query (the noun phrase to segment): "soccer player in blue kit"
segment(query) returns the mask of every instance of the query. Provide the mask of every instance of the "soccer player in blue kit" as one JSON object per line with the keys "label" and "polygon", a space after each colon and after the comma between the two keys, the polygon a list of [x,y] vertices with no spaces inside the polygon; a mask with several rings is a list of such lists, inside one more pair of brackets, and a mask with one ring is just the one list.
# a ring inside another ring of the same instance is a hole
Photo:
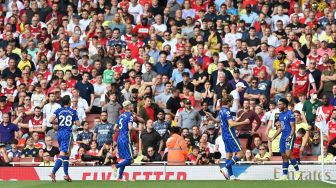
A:
{"label": "soccer player in blue kit", "polygon": [[[234,121],[232,116],[230,110],[229,110],[232,105],[233,101],[233,97],[229,94],[228,96],[222,99],[222,105],[223,105],[219,113],[219,118],[215,119],[210,113],[206,113],[209,118],[212,119],[218,123],[221,123],[221,127],[222,137],[225,145],[226,155],[226,162],[224,167],[220,170],[226,179],[235,180],[236,178],[233,173],[233,171],[232,166],[242,158],[243,158],[244,154],[240,143],[236,136],[236,131],[234,127],[249,124],[251,120],[247,119],[243,120],[245,121],[238,122],[239,118],[235,121]],[[233,156],[234,152],[236,154]]]}
{"label": "soccer player in blue kit", "polygon": [[288,110],[288,105],[289,103],[287,99],[281,98],[283,99],[279,99],[278,103],[278,107],[280,111],[279,118],[280,123],[280,127],[278,127],[277,131],[274,135],[274,136],[269,138],[269,141],[273,141],[278,135],[282,134],[280,140],[280,152],[282,156],[283,162],[282,166],[283,172],[283,176],[278,179],[279,180],[288,180],[288,174],[289,160],[296,170],[295,175],[295,180],[299,180],[301,178],[302,174],[299,170],[299,168],[297,160],[292,156],[292,152],[294,144],[295,136],[295,122],[294,113],[290,110]]}
{"label": "soccer player in blue kit", "polygon": [[51,124],[58,123],[58,130],[57,137],[60,148],[60,153],[59,157],[56,161],[53,169],[51,174],[49,176],[51,177],[52,181],[52,182],[56,182],[56,173],[63,163],[64,175],[64,180],[70,182],[72,181],[68,173],[69,161],[70,149],[72,137],[72,126],[74,125],[79,126],[80,124],[77,113],[77,111],[71,108],[70,109],[70,104],[71,100],[69,95],[67,95],[62,98],[62,101],[63,107],[56,110],[52,116],[50,117],[49,121]]}
{"label": "soccer player in blue kit", "polygon": [[119,168],[119,171],[117,181],[122,181],[122,176],[126,166],[129,166],[133,161],[133,150],[130,137],[130,131],[133,130],[141,131],[143,127],[135,128],[133,125],[132,103],[129,101],[124,101],[122,105],[125,111],[124,113],[120,115],[115,126],[115,129],[119,130],[119,133],[117,141],[117,146],[119,158],[123,159],[120,163],[112,165],[113,171],[115,178],[117,175],[117,171]]}

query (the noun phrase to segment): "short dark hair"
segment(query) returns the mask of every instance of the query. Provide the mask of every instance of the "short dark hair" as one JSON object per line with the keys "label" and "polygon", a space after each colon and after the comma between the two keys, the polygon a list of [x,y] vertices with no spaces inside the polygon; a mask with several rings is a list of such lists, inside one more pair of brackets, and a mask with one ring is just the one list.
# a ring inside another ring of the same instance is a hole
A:
{"label": "short dark hair", "polygon": [[70,96],[68,95],[66,95],[62,97],[62,105],[64,106],[65,105],[69,105],[71,100]]}

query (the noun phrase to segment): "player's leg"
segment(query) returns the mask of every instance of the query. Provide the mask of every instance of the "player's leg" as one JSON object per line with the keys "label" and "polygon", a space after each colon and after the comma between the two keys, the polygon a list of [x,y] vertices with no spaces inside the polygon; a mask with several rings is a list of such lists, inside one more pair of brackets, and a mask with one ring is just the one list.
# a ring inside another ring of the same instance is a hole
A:
{"label": "player's leg", "polygon": [[58,136],[58,142],[60,146],[60,154],[58,158],[57,158],[54,166],[52,171],[50,175],[49,175],[52,180],[52,182],[56,182],[56,174],[60,167],[62,166],[65,154],[65,152],[63,150],[64,146],[63,145],[63,140],[61,136],[59,134]]}
{"label": "player's leg", "polygon": [[280,151],[282,158],[283,161],[282,166],[283,174],[281,178],[278,179],[280,180],[288,180],[288,172],[289,162],[288,158],[286,154],[286,144],[285,139],[282,139],[281,137],[280,142]]}
{"label": "player's leg", "polygon": [[69,176],[68,172],[69,164],[69,158],[71,151],[71,146],[73,139],[71,134],[69,141],[68,140],[67,145],[63,146],[67,148],[67,152],[65,156],[64,155],[63,164],[63,168],[65,176],[64,177],[65,180],[70,182],[72,181],[70,177]]}
{"label": "player's leg", "polygon": [[116,165],[116,166],[119,170],[118,177],[119,180],[122,180],[123,173],[125,169],[125,167],[130,165],[132,163],[132,159],[124,159],[124,160]]}

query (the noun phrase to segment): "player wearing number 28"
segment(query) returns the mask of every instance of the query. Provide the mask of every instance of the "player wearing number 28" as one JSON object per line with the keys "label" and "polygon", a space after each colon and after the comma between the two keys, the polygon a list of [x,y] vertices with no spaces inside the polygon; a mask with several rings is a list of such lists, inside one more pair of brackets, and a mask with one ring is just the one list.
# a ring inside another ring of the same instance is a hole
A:
{"label": "player wearing number 28", "polygon": [[74,125],[78,126],[80,125],[77,113],[77,111],[71,108],[70,105],[70,100],[71,102],[70,96],[67,95],[62,98],[62,101],[63,107],[57,109],[51,117],[49,121],[52,124],[57,122],[58,124],[58,130],[57,137],[60,148],[60,155],[58,159],[56,160],[55,165],[52,172],[50,176],[53,182],[57,181],[56,180],[56,173],[63,163],[64,175],[65,173],[64,179],[69,182],[72,181],[68,174],[69,159],[70,151],[69,149],[71,145],[72,136],[72,126]]}

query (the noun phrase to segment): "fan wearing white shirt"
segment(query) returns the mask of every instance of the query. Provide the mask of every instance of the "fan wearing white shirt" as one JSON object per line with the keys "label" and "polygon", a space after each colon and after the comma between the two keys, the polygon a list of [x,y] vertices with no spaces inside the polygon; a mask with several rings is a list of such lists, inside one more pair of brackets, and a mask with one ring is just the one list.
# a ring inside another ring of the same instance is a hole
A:
{"label": "fan wearing white shirt", "polygon": [[159,36],[163,36],[164,32],[167,30],[167,26],[166,25],[162,23],[162,16],[158,14],[158,15],[155,16],[155,24],[152,26],[154,27],[156,31]]}
{"label": "fan wearing white shirt", "polygon": [[138,2],[138,0],[131,0],[131,2],[128,9],[128,13],[132,15],[133,15],[134,18],[136,18],[143,13],[143,9],[142,7]]}
{"label": "fan wearing white shirt", "polygon": [[238,110],[241,105],[240,104],[240,97],[239,93],[243,91],[246,87],[243,82],[238,82],[236,85],[236,89],[232,91],[231,91],[230,95],[232,96],[234,100],[233,101],[232,107],[230,109],[231,112],[236,113],[237,113]]}

